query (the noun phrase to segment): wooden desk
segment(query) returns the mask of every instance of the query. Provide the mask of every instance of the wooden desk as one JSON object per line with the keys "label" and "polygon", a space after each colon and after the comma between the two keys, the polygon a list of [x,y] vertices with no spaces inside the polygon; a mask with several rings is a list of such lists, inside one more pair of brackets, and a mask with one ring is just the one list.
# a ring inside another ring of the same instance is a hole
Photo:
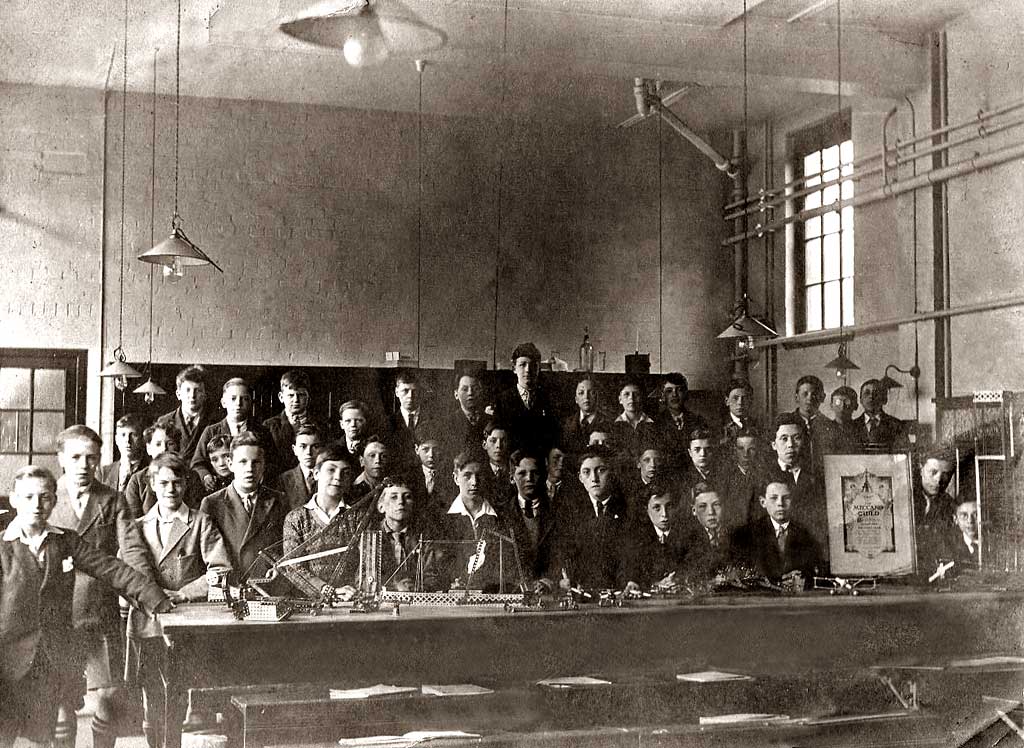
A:
{"label": "wooden desk", "polygon": [[235,621],[225,607],[209,604],[182,606],[161,618],[169,651],[168,703],[179,703],[188,688],[263,683],[320,683],[349,688],[381,682],[409,684],[474,682],[483,685],[518,685],[557,675],[603,675],[612,680],[673,676],[677,673],[711,668],[777,676],[816,672],[853,672],[889,662],[933,661],[944,656],[952,659],[997,652],[1020,653],[1024,636],[1024,594],[1016,592],[922,593],[898,589],[851,598],[812,593],[790,598],[747,597],[711,598],[701,601],[652,600],[634,603],[630,607],[510,613],[486,608],[403,608],[397,618],[388,611],[354,615],[345,607],[277,623]]}

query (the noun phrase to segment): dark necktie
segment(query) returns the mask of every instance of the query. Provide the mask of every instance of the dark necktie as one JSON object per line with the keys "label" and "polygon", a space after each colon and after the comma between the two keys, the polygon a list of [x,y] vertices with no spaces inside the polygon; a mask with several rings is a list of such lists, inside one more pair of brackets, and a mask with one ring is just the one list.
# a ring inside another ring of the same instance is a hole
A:
{"label": "dark necktie", "polygon": [[313,478],[312,473],[304,474],[304,480],[306,491],[307,496],[312,496],[314,492],[315,484]]}
{"label": "dark necktie", "polygon": [[785,550],[787,532],[787,528],[784,527],[780,527],[777,536],[777,544],[780,554],[784,554]]}
{"label": "dark necktie", "polygon": [[532,519],[535,517],[535,513],[532,501],[526,500],[523,507],[524,515],[527,519]]}

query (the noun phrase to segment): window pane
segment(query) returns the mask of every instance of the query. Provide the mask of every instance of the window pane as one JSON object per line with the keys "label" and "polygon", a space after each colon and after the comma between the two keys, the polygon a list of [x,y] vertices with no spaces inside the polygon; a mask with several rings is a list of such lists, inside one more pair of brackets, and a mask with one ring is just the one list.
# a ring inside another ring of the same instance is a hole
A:
{"label": "window pane", "polygon": [[821,170],[821,156],[820,152],[815,152],[804,157],[804,164],[803,175],[818,174]]}
{"label": "window pane", "polygon": [[[28,411],[7,411],[0,413],[0,452],[29,452],[29,436],[30,420]],[[1,485],[0,490],[3,490]]]}
{"label": "window pane", "polygon": [[806,293],[805,300],[806,328],[808,331],[819,330],[822,328],[821,303],[821,285],[810,286],[805,289]]}
{"label": "window pane", "polygon": [[853,236],[852,231],[848,232],[844,229],[842,236],[842,273],[843,277],[852,277],[854,274],[854,259]]}
{"label": "window pane", "polygon": [[832,169],[825,172],[822,176],[822,181],[827,182],[832,181],[838,179],[840,175],[838,169]]}
{"label": "window pane", "polygon": [[840,149],[838,145],[834,145],[823,150],[821,158],[822,168],[825,170],[834,168],[839,165]]}
{"label": "window pane", "polygon": [[805,197],[805,201],[804,205],[805,209],[813,209],[821,206],[821,192],[815,192],[809,194]]}
{"label": "window pane", "polygon": [[840,259],[839,234],[831,234],[824,237],[824,255],[823,266],[824,280],[837,280],[840,276]]}
{"label": "window pane", "polygon": [[58,478],[61,476],[62,472],[55,454],[51,455],[43,455],[35,453],[32,455],[31,464],[38,466],[43,467],[51,471]]}
{"label": "window pane", "polygon": [[805,222],[805,229],[804,233],[806,238],[812,238],[820,236],[822,224],[821,218],[820,216],[809,219]]}
{"label": "window pane", "polygon": [[845,233],[848,229],[851,233],[854,228],[854,215],[852,206],[842,208],[842,226]]}
{"label": "window pane", "polygon": [[855,324],[854,311],[854,280],[852,277],[842,281],[843,287],[843,309],[844,325],[851,325]]}
{"label": "window pane", "polygon": [[839,212],[832,211],[823,215],[823,230],[825,234],[838,232],[840,228],[839,223]]}
{"label": "window pane", "polygon": [[30,394],[29,379],[31,370],[26,368],[6,368],[0,368],[0,408],[30,408]]}
{"label": "window pane", "polygon": [[37,369],[34,373],[35,380],[34,403],[34,408],[41,409],[63,410],[65,406],[65,371],[61,369]]}
{"label": "window pane", "polygon": [[822,205],[829,205],[832,203],[836,202],[839,196],[839,185],[837,184],[829,187],[825,187],[823,191],[822,201]]}
{"label": "window pane", "polygon": [[824,324],[825,328],[839,327],[840,313],[839,281],[833,281],[824,284]]}
{"label": "window pane", "polygon": [[815,177],[810,177],[805,180],[804,186],[808,188],[814,187],[820,184],[821,180],[820,176],[813,176]]}
{"label": "window pane", "polygon": [[33,416],[33,452],[56,452],[56,436],[64,427],[64,412],[35,412]]}
{"label": "window pane", "polygon": [[0,494],[5,495],[10,495],[13,485],[13,478],[19,469],[29,464],[29,459],[27,455],[8,455],[0,454]]}
{"label": "window pane", "polygon": [[842,163],[849,163],[853,161],[854,157],[854,153],[852,140],[845,140],[840,147],[840,156]]}
{"label": "window pane", "polygon": [[804,285],[820,283],[821,279],[821,239],[814,239],[806,243],[805,248],[805,274]]}
{"label": "window pane", "polygon": [[[851,199],[854,195],[854,181],[847,180],[841,183],[842,191],[842,199],[846,200]],[[852,210],[852,207],[849,209]]]}

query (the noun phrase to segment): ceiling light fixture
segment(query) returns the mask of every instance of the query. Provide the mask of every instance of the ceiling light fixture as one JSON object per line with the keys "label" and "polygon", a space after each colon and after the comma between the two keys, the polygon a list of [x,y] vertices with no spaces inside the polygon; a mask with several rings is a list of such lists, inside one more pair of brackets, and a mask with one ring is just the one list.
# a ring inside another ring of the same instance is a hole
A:
{"label": "ceiling light fixture", "polygon": [[122,124],[121,143],[122,147],[121,178],[120,248],[119,263],[119,293],[118,344],[112,353],[114,360],[99,372],[100,377],[113,378],[116,388],[121,391],[127,388],[129,378],[141,378],[141,374],[127,363],[123,347],[124,254],[125,210],[126,181],[127,81],[128,0],[125,0],[124,13],[123,79],[122,94]]}
{"label": "ceiling light fixture", "polygon": [[858,370],[861,368],[851,360],[847,354],[847,342],[844,341],[839,344],[837,356],[828,362],[825,366],[825,368],[834,370],[837,377],[843,378],[847,376],[847,372],[851,370]]}
{"label": "ceiling light fixture", "polygon": [[[442,32],[410,16],[401,14],[397,8],[388,9],[387,2],[377,2],[372,5],[368,0],[327,0],[310,8],[295,17],[284,20],[278,25],[282,32],[301,41],[325,47],[341,49],[346,62],[353,67],[365,67],[380,64],[392,54],[409,54],[416,55],[441,48],[446,40]],[[383,13],[378,10],[391,10]]]}
{"label": "ceiling light fixture", "polygon": [[883,377],[880,381],[880,385],[887,391],[893,389],[902,388],[903,386],[900,382],[889,376],[890,369],[900,373],[907,374],[916,380],[921,376],[921,368],[915,364],[908,369],[903,369],[893,364],[888,364]]}
{"label": "ceiling light fixture", "polygon": [[137,257],[141,261],[162,266],[164,277],[171,283],[183,278],[185,267],[211,265],[223,274],[222,269],[194,243],[186,236],[182,227],[182,221],[178,208],[180,112],[180,59],[181,25],[181,0],[177,2],[176,64],[175,73],[175,91],[174,210],[172,218],[172,235]]}

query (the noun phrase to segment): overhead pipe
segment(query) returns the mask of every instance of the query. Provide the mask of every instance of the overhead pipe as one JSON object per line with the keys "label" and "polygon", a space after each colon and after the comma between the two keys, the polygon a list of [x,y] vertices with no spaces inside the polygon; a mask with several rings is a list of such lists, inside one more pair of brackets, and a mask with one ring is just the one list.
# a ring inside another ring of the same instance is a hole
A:
{"label": "overhead pipe", "polygon": [[650,96],[647,100],[651,108],[671,127],[712,160],[718,169],[726,174],[731,178],[735,178],[739,168],[729,160],[717,152],[715,148],[692,130],[670,109],[664,106],[658,98]]}
{"label": "overhead pipe", "polygon": [[910,179],[890,185],[885,185],[845,200],[840,200],[818,208],[805,210],[724,240],[721,246],[731,246],[748,239],[757,237],[767,232],[776,230],[790,224],[803,221],[848,207],[856,207],[872,203],[930,185],[937,185],[956,177],[990,168],[1024,156],[1024,142],[1022,142],[957,162],[948,166],[930,170]]}

